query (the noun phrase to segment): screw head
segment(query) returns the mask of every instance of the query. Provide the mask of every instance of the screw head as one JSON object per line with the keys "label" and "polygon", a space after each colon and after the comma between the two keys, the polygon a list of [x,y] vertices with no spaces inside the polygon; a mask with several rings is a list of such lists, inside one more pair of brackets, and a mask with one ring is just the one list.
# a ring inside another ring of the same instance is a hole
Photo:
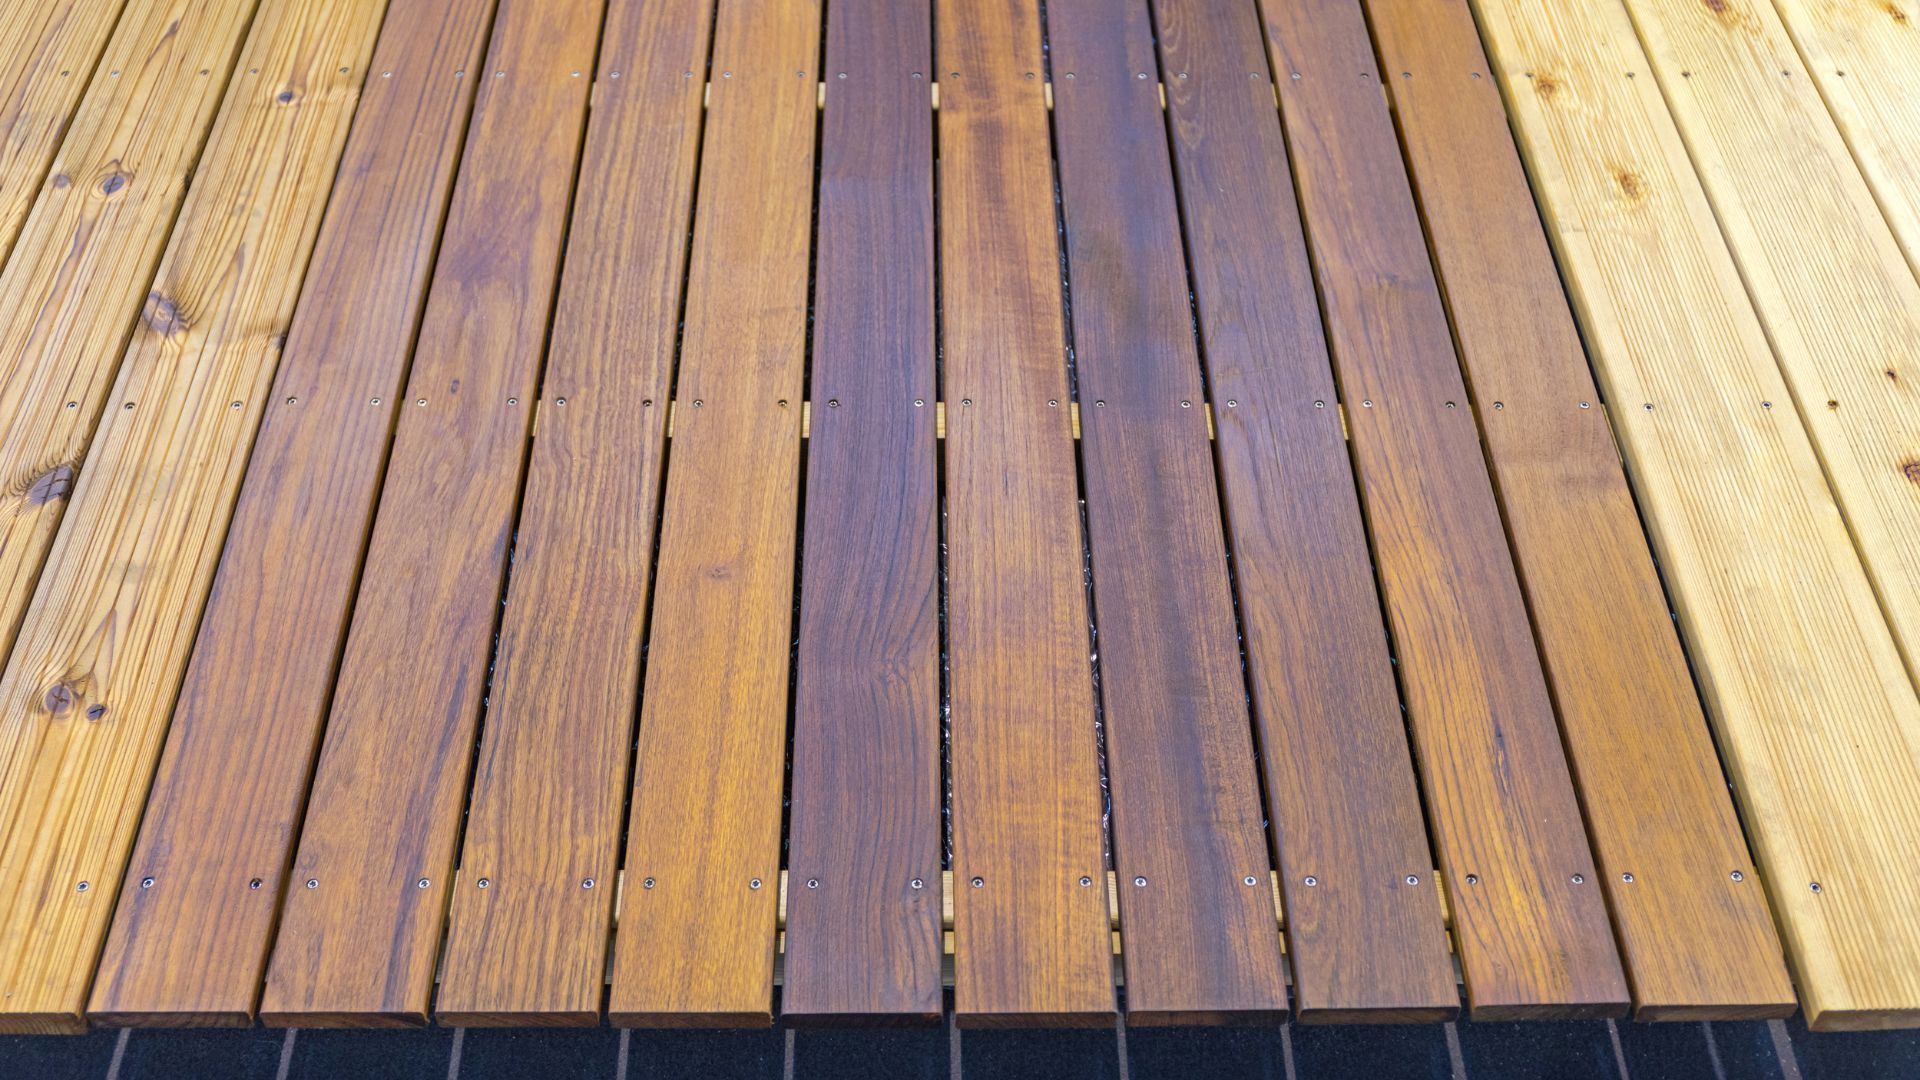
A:
{"label": "screw head", "polygon": [[1465,881],[1470,886],[1479,884],[1479,875],[1470,873],[1466,875]]}
{"label": "screw head", "polygon": [[90,890],[91,886],[89,881],[84,880],[77,883],[76,888],[76,892],[86,892]]}
{"label": "screw head", "polygon": [[1730,875],[1731,880],[1735,882],[1740,882],[1744,881],[1745,876],[1743,872],[1735,869]]}
{"label": "screw head", "polygon": [[142,879],[139,886],[143,889],[148,889],[152,888],[155,882],[155,879],[149,876]]}
{"label": "screw head", "polygon": [[970,883],[973,888],[981,888],[984,884],[984,878],[976,876],[972,878]]}
{"label": "screw head", "polygon": [[1082,875],[1079,880],[1079,885],[1082,887],[1090,887],[1092,883],[1091,877]]}
{"label": "screw head", "polygon": [[648,877],[643,880],[643,888],[650,889],[654,888],[656,881],[654,877]]}
{"label": "screw head", "polygon": [[476,883],[478,888],[485,889],[490,886],[490,879],[482,877],[478,879]]}
{"label": "screw head", "polygon": [[1243,878],[1243,884],[1250,887],[1256,885],[1258,879],[1253,875],[1248,875]]}
{"label": "screw head", "polygon": [[1585,875],[1576,873],[1570,876],[1571,883],[1578,885],[1585,883]]}
{"label": "screw head", "polygon": [[1134,880],[1135,887],[1145,887],[1148,883],[1146,878],[1143,876],[1137,876]]}
{"label": "screw head", "polygon": [[1313,876],[1308,876],[1304,878],[1304,884],[1309,887],[1317,886],[1318,882],[1317,877]]}
{"label": "screw head", "polygon": [[1405,876],[1405,883],[1410,886],[1417,886],[1421,879],[1416,875],[1410,874]]}
{"label": "screw head", "polygon": [[262,879],[254,878],[249,881],[248,886],[249,890],[259,890],[263,884]]}
{"label": "screw head", "polygon": [[1822,885],[1816,881],[1810,883],[1809,887],[1811,892],[1818,893],[1822,891]]}
{"label": "screw head", "polygon": [[924,881],[920,878],[915,878],[910,881],[910,886],[912,889],[919,890],[924,888]]}
{"label": "screw head", "polygon": [[1621,879],[1624,883],[1632,884],[1636,879],[1632,873],[1628,872],[1623,874],[1622,872]]}
{"label": "screw head", "polygon": [[429,888],[431,884],[430,879],[423,877],[416,881],[416,887],[423,890]]}
{"label": "screw head", "polygon": [[750,889],[757,890],[761,888],[762,884],[762,879],[756,877],[750,880],[749,885]]}
{"label": "screw head", "polygon": [[581,888],[587,890],[593,889],[597,884],[594,878],[588,877],[581,880]]}
{"label": "screw head", "polygon": [[818,879],[809,879],[806,884],[808,889],[816,889],[819,887],[820,883]]}
{"label": "screw head", "polygon": [[317,889],[319,883],[317,878],[311,878],[306,881],[305,886],[308,889]]}

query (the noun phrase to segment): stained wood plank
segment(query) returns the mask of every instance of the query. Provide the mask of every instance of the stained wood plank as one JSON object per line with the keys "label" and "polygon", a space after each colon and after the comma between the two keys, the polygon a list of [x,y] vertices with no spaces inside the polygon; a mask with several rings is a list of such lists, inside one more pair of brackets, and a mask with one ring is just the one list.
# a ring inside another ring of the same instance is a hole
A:
{"label": "stained wood plank", "polygon": [[932,192],[931,7],[886,0],[836,0],[828,8],[816,261],[815,322],[789,828],[791,846],[782,1009],[788,1021],[939,1020],[942,1012],[940,708]]}
{"label": "stained wood plank", "polygon": [[10,1030],[77,1030],[119,881],[213,571],[216,556],[334,172],[384,5],[381,0],[321,4],[276,0],[258,14],[222,111],[117,377],[105,417],[0,685],[0,862],[9,868],[0,897],[0,1025]]}
{"label": "stained wood plank", "polygon": [[[555,4],[508,0],[498,9],[424,313],[329,715],[260,1006],[263,1023],[308,1025],[421,1023],[427,1016],[483,694],[587,104],[602,5],[598,0]],[[459,886],[486,889],[483,876],[467,875]]]}
{"label": "stained wood plank", "polygon": [[462,887],[454,893],[436,1012],[441,1024],[597,1024],[604,990],[654,536],[705,81],[687,76],[705,67],[712,6],[709,0],[670,3],[620,2],[609,13],[543,394],[549,404],[536,433],[461,860]]}
{"label": "stained wood plank", "polygon": [[722,1],[715,20],[710,112],[705,132],[674,423],[673,459],[667,480],[625,869],[609,1014],[617,1025],[770,1025],[782,811],[796,533],[821,6],[814,0]]}
{"label": "stained wood plank", "polygon": [[1405,886],[1408,874],[1427,879],[1434,864],[1428,843],[1313,281],[1254,5],[1161,0],[1154,5],[1197,318],[1216,425],[1219,474],[1287,925],[1296,1009],[1302,1021],[1449,1019],[1458,1009],[1459,995],[1439,905],[1429,888]]}
{"label": "stained wood plank", "polygon": [[1347,419],[1439,858],[1448,881],[1457,949],[1474,1018],[1613,1015],[1625,1010],[1627,991],[1518,583],[1375,64],[1361,10],[1355,0],[1268,0],[1265,9],[1269,44]]}
{"label": "stained wood plank", "polygon": [[1514,4],[1491,0],[1475,5],[1581,319],[1675,601],[1811,1025],[1823,1029],[1913,1023],[1920,930],[1906,889],[1920,814],[1920,705],[1803,427],[1707,200],[1624,9],[1618,5]]}
{"label": "stained wood plank", "polygon": [[1070,405],[1038,9],[1028,0],[940,0],[935,10],[941,97],[938,130],[947,511],[956,1010],[960,1024],[1106,1025],[1115,1007],[1102,847],[1101,807]]}
{"label": "stained wood plank", "polygon": [[1056,74],[1054,119],[1069,272],[1077,392],[1082,400],[1082,446],[1105,720],[1129,1021],[1137,1023],[1277,1021],[1287,1010],[1285,978],[1274,919],[1265,838],[1207,423],[1147,5],[1089,0],[1052,0],[1047,9],[1049,56]]}
{"label": "stained wood plank", "polygon": [[1636,1016],[1646,1019],[1784,1017],[1796,1008],[1780,948],[1611,435],[1500,101],[1466,0],[1366,0],[1403,140],[1550,681],[1631,987]]}
{"label": "stained wood plank", "polygon": [[398,0],[374,49],[366,85],[238,500],[88,1007],[96,1023],[250,1025],[261,981],[397,411],[460,151],[492,0]]}

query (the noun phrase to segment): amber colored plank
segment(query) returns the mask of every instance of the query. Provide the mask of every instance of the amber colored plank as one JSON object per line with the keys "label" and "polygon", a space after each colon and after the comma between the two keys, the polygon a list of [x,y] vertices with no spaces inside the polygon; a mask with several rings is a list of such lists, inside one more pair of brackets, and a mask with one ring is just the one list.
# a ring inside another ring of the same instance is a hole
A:
{"label": "amber colored plank", "polygon": [[614,5],[604,42],[543,392],[548,403],[536,433],[461,859],[462,887],[454,893],[435,1015],[442,1024],[597,1024],[604,990],[654,536],[704,83],[685,74],[706,64],[711,0],[681,0],[673,4],[625,1]]}
{"label": "amber colored plank", "polygon": [[14,3],[0,11],[0,119],[0,264],[4,261],[35,203],[55,152],[67,130],[97,61],[116,27],[126,0],[56,0],[44,3]]}
{"label": "amber colored plank", "polygon": [[385,3],[276,0],[259,13],[148,300],[146,313],[128,346],[105,415],[0,685],[0,970],[0,1029],[77,1030],[137,822],[215,567],[217,553],[320,220]]}
{"label": "amber colored plank", "polygon": [[1500,101],[1465,0],[1367,0],[1401,132],[1524,583],[1639,1019],[1747,1018],[1789,1015],[1796,1007],[1780,948],[1612,438]]}
{"label": "amber colored plank", "polygon": [[714,31],[711,101],[704,139],[670,463],[659,553],[609,1013],[613,1023],[632,1026],[764,1026],[771,1023],[799,486],[799,460],[821,9],[817,0],[721,1]]}
{"label": "amber colored plank", "polygon": [[1295,1006],[1302,1021],[1441,1020],[1457,1013],[1459,1001],[1407,739],[1316,296],[1254,4],[1161,0],[1154,4],[1198,324],[1211,391],[1221,491],[1238,590],[1246,657],[1285,907]]}
{"label": "amber colored plank", "polygon": [[240,494],[99,969],[88,1012],[96,1023],[171,1025],[250,1025],[263,977],[281,893],[356,582],[476,80],[459,73],[476,70],[493,5],[489,0],[397,0],[374,50],[366,86]]}
{"label": "amber colored plank", "polygon": [[942,1013],[940,719],[932,196],[931,5],[879,0],[835,0],[828,9],[810,423],[791,793],[788,897],[782,1008],[788,1021],[831,1023],[884,1020],[938,1021]]}
{"label": "amber colored plank", "polygon": [[[498,9],[453,193],[367,552],[260,1006],[261,1020],[272,1025],[399,1024],[426,1020],[488,665],[586,109],[602,5],[596,0],[550,3],[508,0]],[[486,889],[485,879],[466,876],[461,886]]]}
{"label": "amber colored plank", "polygon": [[1613,417],[1769,894],[1809,1026],[1824,1029],[1911,1025],[1920,1013],[1920,932],[1909,886],[1920,828],[1920,704],[1809,437],[1810,422],[1788,405],[1788,390],[1719,223],[1625,10],[1618,5],[1486,3],[1475,9]]}
{"label": "amber colored plank", "polygon": [[1108,1025],[1115,1007],[1102,845],[1101,803],[1073,443],[1039,14],[1032,0],[939,0],[936,17],[941,99],[938,127],[947,515],[956,1008],[961,1025]]}
{"label": "amber colored plank", "polygon": [[1625,1011],[1628,994],[1535,644],[1418,218],[1357,0],[1267,0],[1269,41],[1336,367],[1438,855],[1450,883],[1453,931],[1474,1018],[1611,1015]]}
{"label": "amber colored plank", "polygon": [[1148,11],[1144,0],[1051,0],[1046,17],[1055,84],[1054,118],[1070,284],[1090,542],[1129,1021],[1136,1024],[1272,1021],[1285,1016],[1288,998],[1267,870],[1269,865],[1196,345]]}

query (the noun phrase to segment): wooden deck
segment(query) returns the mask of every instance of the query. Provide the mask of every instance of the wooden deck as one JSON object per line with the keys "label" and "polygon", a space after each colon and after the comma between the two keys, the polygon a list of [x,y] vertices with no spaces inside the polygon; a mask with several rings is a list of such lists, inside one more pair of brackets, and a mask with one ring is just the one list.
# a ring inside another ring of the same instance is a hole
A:
{"label": "wooden deck", "polygon": [[1920,1025],[1920,8],[1905,0],[43,0],[0,18],[0,1032],[115,1026],[752,1025],[808,1025],[939,1023],[945,985],[967,1026],[1132,1025],[1604,1017],[1709,1021],[1804,1016],[1815,1031]]}

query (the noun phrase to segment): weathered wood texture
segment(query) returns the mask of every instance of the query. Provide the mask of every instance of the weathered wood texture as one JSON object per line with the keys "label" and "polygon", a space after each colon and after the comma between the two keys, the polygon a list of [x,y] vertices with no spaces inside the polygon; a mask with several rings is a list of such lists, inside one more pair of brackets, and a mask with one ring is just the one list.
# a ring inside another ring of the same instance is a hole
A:
{"label": "weathered wood texture", "polygon": [[1102,845],[1101,801],[1076,479],[1039,16],[1032,0],[939,0],[935,14],[941,95],[938,131],[947,502],[948,594],[954,842],[956,1007],[961,1024],[1106,1025],[1115,1007]]}
{"label": "weathered wood texture", "polygon": [[1399,126],[1537,632],[1639,1018],[1785,1016],[1796,1008],[1779,945],[1611,435],[1466,0],[1366,0]]}
{"label": "weathered wood texture", "polygon": [[1683,145],[1625,11],[1617,4],[1482,2],[1475,5],[1555,242],[1675,601],[1812,1026],[1823,1029],[1913,1023],[1920,994],[1920,928],[1907,888],[1920,834],[1920,706],[1826,481]]}
{"label": "weathered wood texture", "polygon": [[371,520],[472,98],[492,0],[397,0],[374,49],[363,93],[196,640],[90,1002],[91,1017],[106,1024],[251,1024]]}
{"label": "weathered wood texture", "polygon": [[614,1023],[630,1025],[770,1025],[789,690],[814,160],[821,5],[816,0],[722,1],[714,30],[711,101],[704,139],[680,366],[636,763],[624,888],[609,1010]]}
{"label": "weathered wood texture", "polygon": [[1472,1013],[1477,1019],[1623,1012],[1628,995],[1547,689],[1426,248],[1357,0],[1269,0],[1264,13],[1334,360],[1339,378],[1439,859],[1449,881],[1453,929]]}
{"label": "weathered wood texture", "polygon": [[1217,430],[1216,453],[1287,926],[1295,1005],[1302,1020],[1445,1019],[1457,1012],[1459,997],[1439,904],[1428,889],[1405,887],[1406,876],[1429,877],[1432,863],[1355,486],[1256,10],[1252,3],[1162,0],[1155,4],[1162,71],[1168,74],[1168,116],[1184,214],[1195,306]]}
{"label": "weathered wood texture", "polygon": [[[263,1022],[306,1026],[422,1022],[427,1017],[483,696],[580,144],[602,11],[600,0],[506,0],[498,10],[479,85],[393,444],[260,1007]],[[457,886],[486,889],[483,876],[468,874]]]}
{"label": "weathered wood texture", "polygon": [[214,569],[220,543],[344,141],[385,0],[328,3],[276,0],[259,13],[140,321],[118,372],[109,406],[0,685],[0,863],[9,867],[0,901],[0,1028],[77,1030],[115,895]]}
{"label": "weathered wood texture", "polygon": [[461,859],[462,886],[454,895],[436,1012],[441,1023],[598,1024],[614,906],[671,381],[701,120],[702,70],[707,58],[712,0],[619,1],[609,13],[534,444]]}
{"label": "weathered wood texture", "polygon": [[1086,501],[1098,636],[1129,1022],[1255,1022],[1285,1016],[1287,997],[1211,447],[1150,24],[1146,0],[1052,0],[1047,9],[1049,56],[1055,76],[1054,118],[1071,296],[1076,389],[1081,400]]}
{"label": "weathered wood texture", "polygon": [[878,0],[834,0],[828,12],[815,280],[815,324],[789,830],[790,840],[783,1013],[792,1021],[840,1022],[885,1017],[937,1022],[941,1014],[941,814],[938,521],[934,315],[930,5]]}

